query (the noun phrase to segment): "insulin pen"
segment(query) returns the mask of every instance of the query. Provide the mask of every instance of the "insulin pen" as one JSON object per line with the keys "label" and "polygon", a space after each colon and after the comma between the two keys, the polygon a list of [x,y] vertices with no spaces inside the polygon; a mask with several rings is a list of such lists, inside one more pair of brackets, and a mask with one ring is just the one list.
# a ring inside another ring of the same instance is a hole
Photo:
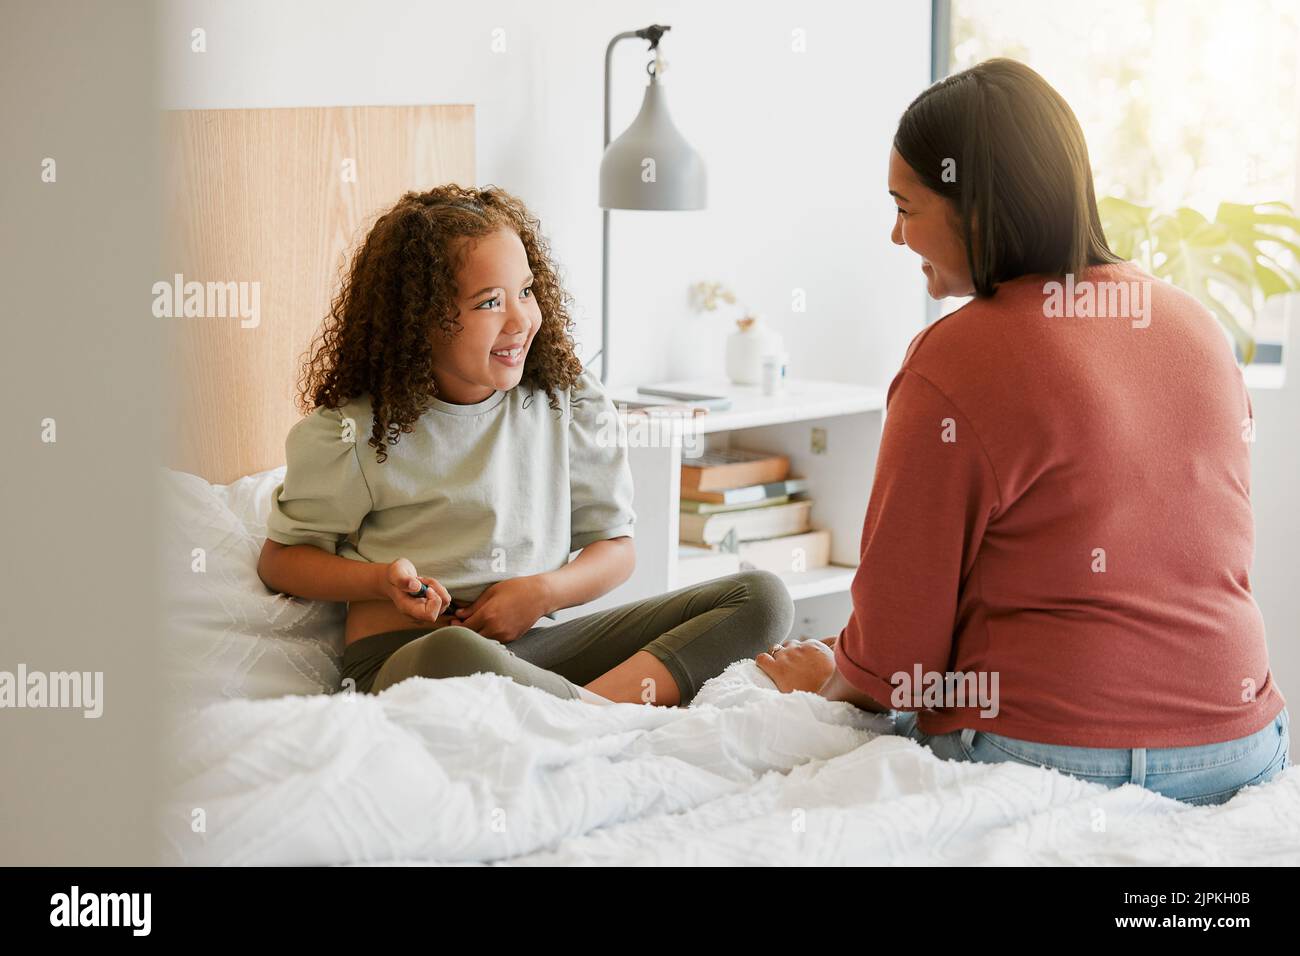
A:
{"label": "insulin pen", "polygon": [[[421,590],[414,592],[407,592],[409,596],[417,600],[424,599],[429,590],[429,586],[421,581]],[[459,602],[453,599],[446,609],[448,610],[463,605]]]}

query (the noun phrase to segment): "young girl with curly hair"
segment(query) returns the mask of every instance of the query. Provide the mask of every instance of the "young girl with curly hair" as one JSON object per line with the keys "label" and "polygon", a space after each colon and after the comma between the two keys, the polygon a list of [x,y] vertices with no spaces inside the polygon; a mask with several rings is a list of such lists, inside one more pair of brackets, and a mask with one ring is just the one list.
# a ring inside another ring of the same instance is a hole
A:
{"label": "young girl with curly hair", "polygon": [[598,380],[575,355],[568,302],[538,223],[519,200],[502,189],[447,186],[406,194],[376,222],[356,253],[299,383],[304,418],[287,434],[285,479],[275,490],[258,572],[269,588],[305,598],[348,602],[342,669],[343,689],[375,694],[411,676],[442,678],[489,671],[570,699],[686,705],[707,678],[786,639],[794,609],[781,579],[766,571],[745,572],[559,623],[538,624],[558,610],[592,601],[627,580],[634,567],[632,481],[626,446],[608,439],[616,410]]}

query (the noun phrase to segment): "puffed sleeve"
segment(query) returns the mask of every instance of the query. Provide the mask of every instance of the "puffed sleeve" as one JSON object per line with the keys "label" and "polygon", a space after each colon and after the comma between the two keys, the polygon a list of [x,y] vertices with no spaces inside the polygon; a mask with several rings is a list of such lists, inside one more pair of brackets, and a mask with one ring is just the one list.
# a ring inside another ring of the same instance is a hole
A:
{"label": "puffed sleeve", "polygon": [[[891,384],[884,427],[862,534],[859,565],[850,588],[852,615],[835,644],[836,669],[852,684],[881,705],[891,706],[894,673],[911,674],[918,664],[924,672],[947,672],[952,654],[959,594],[971,570],[987,526],[999,507],[997,481],[981,442],[968,420],[933,384],[905,367]],[[920,710],[910,703],[893,709]]]}
{"label": "puffed sleeve", "polygon": [[569,448],[571,515],[571,553],[596,541],[632,535],[635,516],[633,509],[633,483],[626,441],[622,440],[623,431],[618,427],[617,410],[595,374],[587,369],[570,391]]}
{"label": "puffed sleeve", "polygon": [[359,430],[364,424],[347,418],[342,409],[320,406],[293,426],[286,439],[286,469],[284,481],[273,490],[267,525],[267,538],[285,545],[310,544],[336,555],[339,543],[359,528],[363,519],[373,508],[372,498],[358,460],[357,441],[364,439]]}

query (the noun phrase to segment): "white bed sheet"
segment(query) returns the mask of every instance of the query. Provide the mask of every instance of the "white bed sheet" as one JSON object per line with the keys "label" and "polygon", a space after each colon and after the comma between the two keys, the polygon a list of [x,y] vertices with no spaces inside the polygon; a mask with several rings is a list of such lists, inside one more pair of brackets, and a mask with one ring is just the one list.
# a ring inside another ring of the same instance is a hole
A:
{"label": "white bed sheet", "polygon": [[168,515],[170,697],[177,714],[168,743],[166,810],[161,823],[170,862],[207,865],[254,864],[1046,864],[1268,865],[1300,863],[1300,767],[1216,807],[1192,807],[1132,785],[1112,790],[1038,767],[944,761],[913,741],[888,734],[889,720],[808,693],[778,694],[752,661],[738,662],[706,685],[688,709],[568,702],[493,674],[445,680],[410,679],[377,696],[337,694],[343,606],[274,595],[254,571],[272,491],[284,469],[276,469],[220,487],[175,470],[164,475]]}
{"label": "white bed sheet", "polygon": [[[167,841],[177,863],[203,864],[513,863],[526,864],[1044,864],[1267,865],[1300,863],[1300,768],[1242,792],[1221,807],[1192,807],[1131,785],[1112,790],[1039,767],[943,761],[910,739],[879,733],[887,719],[805,693],[784,695],[758,685],[756,667],[746,660],[709,683],[689,708],[585,704],[486,674],[446,680],[410,679],[377,696],[344,695],[222,702],[194,712],[177,728]],[[205,811],[205,833],[191,827],[195,807]]]}

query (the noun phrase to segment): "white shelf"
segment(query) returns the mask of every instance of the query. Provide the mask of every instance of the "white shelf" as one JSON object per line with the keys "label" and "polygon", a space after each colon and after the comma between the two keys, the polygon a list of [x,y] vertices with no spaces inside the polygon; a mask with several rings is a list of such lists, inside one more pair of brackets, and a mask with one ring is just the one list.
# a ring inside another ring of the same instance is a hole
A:
{"label": "white shelf", "polygon": [[[848,591],[856,571],[856,567],[837,565],[831,565],[802,572],[789,572],[778,575],[785,583],[793,601],[797,600]],[[699,558],[686,558],[678,560],[679,569],[692,561],[703,560]],[[720,574],[715,577],[726,576]]]}
{"label": "white shelf", "polygon": [[848,591],[856,572],[856,567],[831,565],[826,567],[812,569],[802,572],[788,572],[780,575],[790,593],[792,599],[795,600]]}
{"label": "white shelf", "polygon": [[[654,383],[657,387],[681,392],[727,396],[733,404],[725,409],[708,411],[692,419],[672,416],[646,418],[651,427],[634,432],[630,410],[624,417],[635,490],[637,565],[632,577],[619,588],[583,608],[588,612],[662,594],[692,580],[679,553],[681,463],[704,447],[720,450],[738,447],[787,455],[792,476],[808,478],[812,526],[830,531],[830,566],[781,575],[798,610],[795,627],[799,633],[836,634],[852,611],[849,592],[857,567],[861,536],[884,418],[886,390],[862,385],[795,379],[779,395],[765,396],[760,386],[739,386],[715,379]],[[638,394],[635,386],[606,388],[616,406],[622,403],[672,404],[670,399]],[[708,436],[707,442],[695,441],[693,436]]]}
{"label": "white shelf", "polygon": [[[762,395],[761,386],[741,386],[719,381],[682,381],[658,383],[651,387],[703,394],[723,395],[732,399],[731,407],[697,416],[691,423],[698,434],[759,427],[880,410],[885,407],[885,393],[883,389],[840,383],[796,379],[789,382],[784,392],[771,396]],[[672,402],[668,399],[639,394],[634,387],[616,387],[608,391],[616,406],[621,402]]]}

